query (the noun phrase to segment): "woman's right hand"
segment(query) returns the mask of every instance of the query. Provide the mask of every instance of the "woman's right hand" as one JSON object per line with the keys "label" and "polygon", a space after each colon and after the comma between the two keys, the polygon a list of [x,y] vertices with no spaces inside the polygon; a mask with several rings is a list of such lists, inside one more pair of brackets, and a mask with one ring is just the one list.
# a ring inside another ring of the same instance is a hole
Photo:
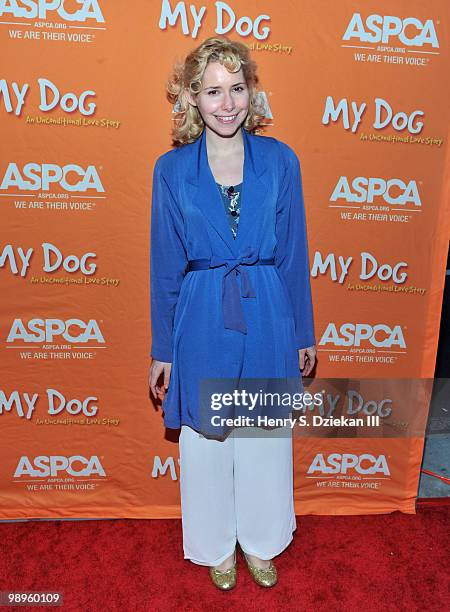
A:
{"label": "woman's right hand", "polygon": [[[168,389],[172,365],[172,363],[157,361],[159,360],[153,360],[150,367],[149,374],[149,386],[152,393],[155,399],[159,398],[163,399],[166,391]],[[163,387],[156,384],[161,374],[163,374],[164,378]]]}

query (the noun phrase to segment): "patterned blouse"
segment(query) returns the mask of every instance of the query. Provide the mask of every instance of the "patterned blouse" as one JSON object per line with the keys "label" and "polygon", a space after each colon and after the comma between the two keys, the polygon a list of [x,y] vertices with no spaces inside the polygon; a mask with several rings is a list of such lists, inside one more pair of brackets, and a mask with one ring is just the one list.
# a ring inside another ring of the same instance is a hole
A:
{"label": "patterned blouse", "polygon": [[233,186],[224,185],[217,183],[223,201],[226,214],[229,222],[233,237],[235,239],[237,234],[239,221],[240,209],[240,197],[243,183],[241,182],[240,184]]}

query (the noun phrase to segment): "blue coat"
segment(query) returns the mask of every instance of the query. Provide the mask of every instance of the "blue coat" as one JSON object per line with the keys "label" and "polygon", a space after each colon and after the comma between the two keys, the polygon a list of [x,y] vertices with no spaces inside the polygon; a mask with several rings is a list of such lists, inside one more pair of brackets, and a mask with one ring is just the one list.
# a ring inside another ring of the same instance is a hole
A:
{"label": "blue coat", "polygon": [[199,391],[201,381],[216,379],[265,378],[278,379],[293,377],[302,383],[297,351],[315,344],[306,228],[299,158],[288,145],[272,137],[253,135],[241,127],[244,145],[244,168],[239,225],[236,240],[232,235],[218,188],[208,163],[205,130],[195,142],[166,152],[156,160],[153,178],[151,236],[151,287],[152,355],[154,359],[172,363],[169,389],[163,401],[164,423],[168,428],[178,428],[184,424],[201,431]]}

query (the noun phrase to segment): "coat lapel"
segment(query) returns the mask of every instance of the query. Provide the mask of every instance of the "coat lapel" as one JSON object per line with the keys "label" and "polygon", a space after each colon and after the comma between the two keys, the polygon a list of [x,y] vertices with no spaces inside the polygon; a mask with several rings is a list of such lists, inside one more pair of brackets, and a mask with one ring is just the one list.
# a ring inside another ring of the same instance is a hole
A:
{"label": "coat lapel", "polygon": [[205,129],[197,140],[191,145],[192,157],[187,176],[191,201],[200,209],[228,248],[232,257],[240,257],[254,242],[255,231],[258,225],[258,210],[264,205],[264,201],[268,194],[268,186],[264,181],[264,174],[268,170],[262,153],[258,154],[258,140],[241,127],[244,144],[244,160],[243,187],[241,195],[239,226],[236,239],[233,239],[231,231],[226,215],[220,193],[208,162]]}

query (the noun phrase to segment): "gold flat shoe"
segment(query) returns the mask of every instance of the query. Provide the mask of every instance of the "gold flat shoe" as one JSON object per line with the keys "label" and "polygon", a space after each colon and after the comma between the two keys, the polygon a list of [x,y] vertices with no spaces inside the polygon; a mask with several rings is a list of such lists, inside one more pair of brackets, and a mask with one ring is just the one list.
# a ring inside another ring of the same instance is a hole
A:
{"label": "gold flat shoe", "polygon": [[219,570],[214,567],[209,567],[209,573],[213,583],[218,588],[222,590],[229,590],[235,587],[237,578],[236,552],[236,548],[234,551],[234,563],[232,567],[226,570]]}
{"label": "gold flat shoe", "polygon": [[276,568],[271,559],[269,568],[261,568],[257,567],[250,563],[244,551],[242,551],[246,562],[252,577],[255,582],[259,585],[265,587],[270,587],[276,585],[278,578]]}

